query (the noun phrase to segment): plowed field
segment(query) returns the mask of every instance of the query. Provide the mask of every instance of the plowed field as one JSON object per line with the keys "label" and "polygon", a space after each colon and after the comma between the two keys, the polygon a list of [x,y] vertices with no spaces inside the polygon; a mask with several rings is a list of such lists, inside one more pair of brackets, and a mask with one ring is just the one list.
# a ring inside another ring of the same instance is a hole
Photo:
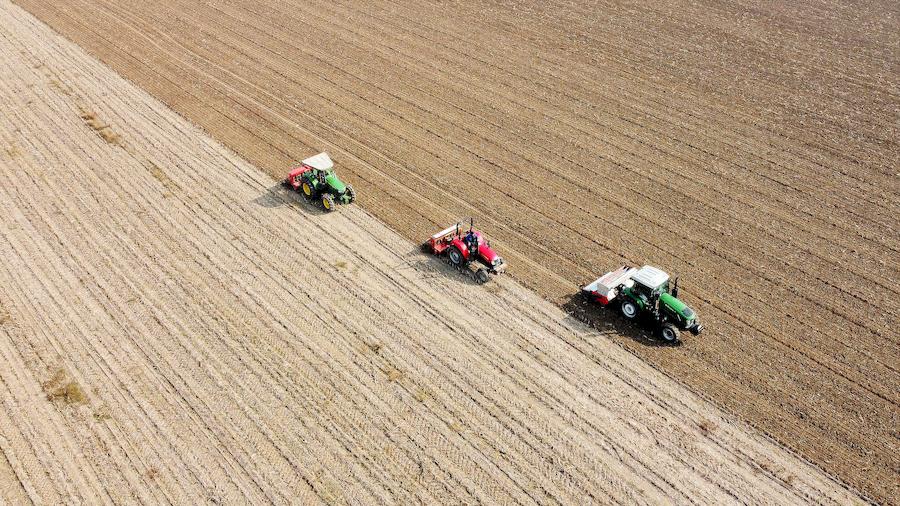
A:
{"label": "plowed field", "polygon": [[324,216],[143,92],[6,0],[0,1],[0,98],[8,105],[0,121],[0,355],[0,502],[7,503],[338,503],[586,503],[743,502],[764,504],[802,502],[846,504],[860,499],[816,468],[692,393],[609,340],[508,278],[483,287],[428,256],[356,206]]}
{"label": "plowed field", "polygon": [[[897,145],[900,27],[897,2],[868,2],[849,7],[832,0],[811,2],[665,1],[634,5],[616,1],[471,2],[160,0],[15,0],[24,7],[274,177],[281,177],[288,163],[327,148],[361,195],[361,206],[409,239],[417,240],[461,216],[474,215],[510,261],[514,278],[605,331],[619,344],[877,499],[900,496],[900,395],[898,313],[900,150]],[[656,347],[612,316],[589,310],[568,299],[580,283],[624,262],[656,264],[681,276],[684,298],[698,310],[709,332],[676,349]],[[608,342],[591,342],[587,352],[600,354]]]}

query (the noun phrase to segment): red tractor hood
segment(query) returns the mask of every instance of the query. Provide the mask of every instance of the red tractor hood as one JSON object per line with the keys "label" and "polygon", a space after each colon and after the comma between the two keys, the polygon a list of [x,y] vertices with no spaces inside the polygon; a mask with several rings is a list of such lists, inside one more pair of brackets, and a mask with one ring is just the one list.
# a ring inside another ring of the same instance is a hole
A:
{"label": "red tractor hood", "polygon": [[479,246],[479,253],[482,258],[488,265],[492,265],[495,259],[497,259],[499,256],[494,250],[483,241]]}

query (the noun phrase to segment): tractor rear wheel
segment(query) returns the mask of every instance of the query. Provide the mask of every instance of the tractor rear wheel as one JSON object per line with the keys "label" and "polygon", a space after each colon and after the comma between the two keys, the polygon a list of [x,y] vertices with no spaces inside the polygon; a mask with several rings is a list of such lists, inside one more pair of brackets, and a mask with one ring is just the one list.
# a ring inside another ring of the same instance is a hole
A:
{"label": "tractor rear wheel", "polygon": [[458,267],[463,264],[464,258],[461,251],[455,246],[450,246],[447,251],[448,258],[451,264]]}
{"label": "tractor rear wheel", "polygon": [[333,211],[335,207],[335,201],[333,195],[329,194],[324,194],[321,200],[323,208],[327,211]]}
{"label": "tractor rear wheel", "polygon": [[622,302],[620,306],[620,310],[622,314],[626,319],[630,320],[634,320],[638,315],[639,309],[636,303],[631,300],[627,299]]}
{"label": "tractor rear wheel", "polygon": [[661,326],[660,331],[660,335],[664,342],[668,344],[672,344],[676,343],[679,339],[680,333],[679,329],[672,323],[666,323]]}
{"label": "tractor rear wheel", "polygon": [[310,186],[308,182],[304,181],[301,186],[303,194],[308,198],[312,197],[313,193],[312,187]]}
{"label": "tractor rear wheel", "polygon": [[490,278],[488,272],[484,268],[479,268],[474,274],[475,279],[478,284],[483,284],[489,281]]}

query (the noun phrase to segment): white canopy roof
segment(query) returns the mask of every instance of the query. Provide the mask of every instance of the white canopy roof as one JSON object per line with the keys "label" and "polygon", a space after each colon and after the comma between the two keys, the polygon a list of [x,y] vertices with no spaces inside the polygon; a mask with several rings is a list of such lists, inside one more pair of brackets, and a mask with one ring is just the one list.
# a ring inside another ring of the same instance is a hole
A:
{"label": "white canopy roof", "polygon": [[655,267],[645,265],[638,270],[631,278],[634,281],[652,289],[658,287],[669,280],[669,275],[663,271]]}
{"label": "white canopy roof", "polygon": [[302,161],[301,163],[319,170],[327,170],[333,168],[333,163],[329,156],[325,151],[321,153],[316,155],[308,158]]}

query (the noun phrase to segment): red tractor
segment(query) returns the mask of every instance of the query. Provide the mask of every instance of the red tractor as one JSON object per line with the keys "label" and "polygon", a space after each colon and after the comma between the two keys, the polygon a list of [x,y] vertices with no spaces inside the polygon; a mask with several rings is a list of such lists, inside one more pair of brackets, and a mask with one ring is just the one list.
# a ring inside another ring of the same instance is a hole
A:
{"label": "red tractor", "polygon": [[500,274],[506,270],[506,263],[492,248],[481,232],[473,228],[473,222],[470,218],[470,227],[468,231],[462,230],[459,222],[432,236],[423,245],[423,250],[439,256],[445,255],[450,264],[458,268],[471,270],[473,264],[478,265],[473,276],[478,283],[486,283],[489,279],[489,274]]}

